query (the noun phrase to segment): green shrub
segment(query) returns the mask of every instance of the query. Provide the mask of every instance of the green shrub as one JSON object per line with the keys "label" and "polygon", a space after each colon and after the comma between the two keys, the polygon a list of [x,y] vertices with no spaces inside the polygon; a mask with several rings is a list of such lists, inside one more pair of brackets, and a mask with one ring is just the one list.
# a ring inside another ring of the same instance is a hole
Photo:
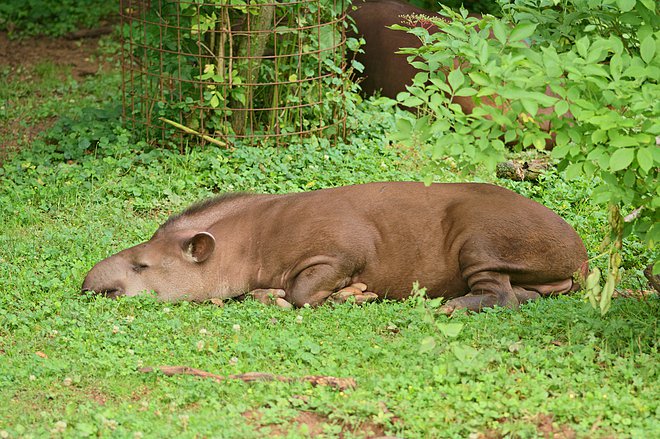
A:
{"label": "green shrub", "polygon": [[[647,1],[593,2],[571,1],[549,8],[558,14],[531,13],[528,1],[508,5],[507,10],[518,22],[488,17],[480,20],[445,9],[450,22],[426,17],[410,17],[410,28],[395,26],[420,37],[422,48],[405,50],[412,64],[420,70],[408,91],[398,95],[399,102],[418,111],[416,115],[398,121],[398,139],[425,143],[435,157],[454,156],[461,168],[470,169],[481,163],[491,169],[507,155],[509,146],[515,149],[532,146],[542,150],[551,137],[546,130],[548,126],[556,136],[556,146],[551,154],[568,178],[583,176],[594,178],[593,201],[609,206],[611,234],[605,240],[609,260],[605,286],[599,287],[599,272],[595,271],[588,280],[587,289],[594,305],[606,312],[616,283],[620,280],[622,238],[632,232],[653,248],[660,237],[660,187],[658,183],[660,124],[660,35],[656,5]],[[472,114],[464,114],[460,106],[452,101],[455,96],[472,98],[476,106]],[[568,37],[558,31],[569,32],[563,12],[572,12],[582,17]],[[421,24],[429,19],[443,31],[430,34]],[[655,259],[655,272],[660,271],[660,263]],[[576,44],[562,43],[563,38]]]}

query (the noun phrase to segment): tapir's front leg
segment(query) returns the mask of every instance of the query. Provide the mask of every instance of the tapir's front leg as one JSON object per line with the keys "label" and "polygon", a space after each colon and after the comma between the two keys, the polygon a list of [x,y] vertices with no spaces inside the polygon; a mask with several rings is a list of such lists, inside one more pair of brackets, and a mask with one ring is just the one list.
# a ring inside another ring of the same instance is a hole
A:
{"label": "tapir's front leg", "polygon": [[287,289],[286,299],[298,307],[306,305],[317,306],[323,303],[334,293],[351,284],[351,279],[359,267],[354,266],[348,257],[341,258],[319,255],[304,260],[291,272],[295,273],[291,280],[291,284]]}
{"label": "tapir's front leg", "polygon": [[286,295],[285,291],[281,289],[256,289],[247,293],[246,296],[252,297],[255,300],[264,304],[271,305],[275,305],[285,309],[292,308],[293,305],[285,299]]}
{"label": "tapir's front leg", "polygon": [[378,295],[372,292],[367,291],[367,286],[363,283],[354,283],[330,295],[327,300],[336,303],[345,303],[352,297],[356,304],[361,304],[377,300],[378,299]]}

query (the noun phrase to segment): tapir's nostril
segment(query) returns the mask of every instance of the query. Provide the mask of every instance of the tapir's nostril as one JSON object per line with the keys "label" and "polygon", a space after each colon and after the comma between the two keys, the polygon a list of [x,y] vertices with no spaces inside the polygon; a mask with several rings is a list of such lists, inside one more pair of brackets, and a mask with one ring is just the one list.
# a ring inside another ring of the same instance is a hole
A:
{"label": "tapir's nostril", "polygon": [[123,292],[121,290],[117,289],[113,289],[111,290],[105,290],[100,292],[100,294],[102,294],[106,296],[107,298],[111,298],[114,299],[123,294]]}

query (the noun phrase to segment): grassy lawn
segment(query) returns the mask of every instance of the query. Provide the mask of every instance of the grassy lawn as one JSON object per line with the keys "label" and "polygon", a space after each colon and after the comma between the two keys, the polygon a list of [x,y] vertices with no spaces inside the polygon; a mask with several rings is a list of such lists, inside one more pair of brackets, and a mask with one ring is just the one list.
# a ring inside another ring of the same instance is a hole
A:
{"label": "grassy lawn", "polygon": [[[410,438],[585,437],[660,437],[660,385],[658,352],[660,301],[657,295],[615,299],[610,313],[602,318],[578,295],[529,303],[516,312],[498,309],[475,315],[435,316],[436,303],[419,300],[283,310],[248,301],[214,304],[160,303],[149,297],[108,300],[79,295],[82,278],[95,262],[117,251],[147,239],[167,216],[197,199],[228,191],[288,192],[379,180],[419,180],[432,171],[434,181],[464,181],[447,163],[427,169],[428,158],[389,143],[385,133],[393,127],[394,113],[364,103],[353,116],[355,127],[347,141],[334,146],[325,141],[308,141],[285,148],[195,149],[182,154],[169,150],[154,150],[133,139],[117,123],[119,80],[116,70],[80,81],[60,78],[57,65],[45,64],[30,72],[34,81],[31,86],[7,69],[2,83],[0,123],[28,118],[34,122],[49,120],[47,133],[36,139],[17,139],[11,130],[0,131],[0,142],[15,142],[22,151],[8,155],[0,170],[0,437],[216,437],[239,438],[280,437],[376,437],[386,435]],[[552,208],[569,221],[584,238],[591,257],[597,256],[606,214],[588,198],[594,183],[584,179],[569,182],[552,170],[539,184],[499,181],[484,172],[467,178],[505,185]],[[344,390],[302,382],[222,382],[190,376],[140,372],[141,367],[165,365],[186,366],[222,375],[261,372],[295,378],[316,374],[355,379],[356,388]],[[640,272],[651,257],[639,242],[627,241],[626,270],[621,292],[646,288]]]}

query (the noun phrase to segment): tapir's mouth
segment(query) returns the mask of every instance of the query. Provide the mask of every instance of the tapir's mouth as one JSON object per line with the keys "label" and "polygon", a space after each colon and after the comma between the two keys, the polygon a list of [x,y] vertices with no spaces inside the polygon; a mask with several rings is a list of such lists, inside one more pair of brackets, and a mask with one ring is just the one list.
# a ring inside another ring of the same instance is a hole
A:
{"label": "tapir's mouth", "polygon": [[124,295],[124,292],[120,289],[95,290],[87,288],[83,288],[82,291],[83,294],[97,294],[105,296],[106,298],[115,299],[119,297],[120,296]]}

